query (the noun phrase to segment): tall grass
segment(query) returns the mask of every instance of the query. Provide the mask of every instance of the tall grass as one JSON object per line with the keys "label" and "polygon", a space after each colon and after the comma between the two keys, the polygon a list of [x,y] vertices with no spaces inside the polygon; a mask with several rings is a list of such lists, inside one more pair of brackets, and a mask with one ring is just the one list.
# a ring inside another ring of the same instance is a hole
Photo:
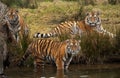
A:
{"label": "tall grass", "polygon": [[119,56],[120,54],[120,30],[119,28],[116,32],[115,45],[116,49],[115,53],[116,51]]}
{"label": "tall grass", "polygon": [[110,62],[110,63],[113,62],[118,62],[120,55],[120,45],[119,47],[120,41],[120,28],[118,31],[117,29],[116,36],[117,37],[112,38],[107,35],[101,35],[97,33],[87,34],[88,35],[83,35],[81,39],[82,43],[81,44],[82,50],[82,54],[83,55],[79,54],[76,56],[74,58],[72,62],[73,63],[92,64],[100,63],[99,64]]}
{"label": "tall grass", "polygon": [[93,34],[86,35],[82,37],[82,42],[81,47],[82,45],[82,50],[87,60],[85,61],[88,63],[93,63],[91,64],[98,62],[99,63],[103,63],[104,59],[105,61],[109,55],[113,52],[114,47],[113,46],[115,45],[112,45],[112,40],[108,37],[110,36],[104,35],[106,36],[100,35],[97,33],[91,33]]}
{"label": "tall grass", "polygon": [[22,36],[24,37],[20,39],[19,43],[8,43],[9,48],[8,46],[9,55],[11,64],[12,65],[17,65],[18,60],[22,57],[28,47],[32,40],[30,37],[30,35],[25,36],[25,35]]}

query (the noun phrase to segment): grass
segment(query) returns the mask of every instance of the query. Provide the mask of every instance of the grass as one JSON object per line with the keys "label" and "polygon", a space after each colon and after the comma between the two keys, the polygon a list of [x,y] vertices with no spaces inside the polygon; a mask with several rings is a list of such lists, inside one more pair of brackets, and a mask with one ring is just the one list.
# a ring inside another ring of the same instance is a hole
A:
{"label": "grass", "polygon": [[[65,21],[66,20],[73,20],[73,18],[70,18],[74,15],[77,14],[78,10],[79,12],[80,4],[79,6],[77,2],[62,2],[58,3],[50,2],[40,2],[42,3],[38,3],[38,8],[36,9],[29,9],[24,8],[22,9],[18,9],[20,10],[20,14],[22,14],[23,18],[24,16],[26,22],[29,26],[31,31],[31,36],[36,32],[40,32],[44,33],[49,31],[54,27],[58,25],[60,23]],[[100,11],[101,15],[100,15],[103,21],[102,22],[103,27],[107,30],[111,32],[115,32],[116,30],[116,29],[120,28],[119,25],[120,25],[119,21],[120,23],[120,13],[119,9],[120,11],[119,5],[111,5],[107,4],[109,5],[98,5],[94,6],[90,5],[84,7],[84,11],[87,12],[85,11],[90,11],[94,9]]]}
{"label": "grass", "polygon": [[66,18],[67,18],[73,14],[74,14],[78,11],[76,10],[79,9],[76,2],[61,2],[58,4],[57,2],[56,4],[51,2],[42,2],[40,3],[39,4],[39,5],[37,9],[20,9],[20,12],[25,18],[26,23],[28,24],[31,30],[31,35],[35,33],[36,32],[47,32],[51,30],[51,28],[55,27],[56,26],[60,23],[66,20]]}
{"label": "grass", "polygon": [[[60,1],[59,3],[49,2],[42,2],[38,3],[38,7],[37,9],[19,8],[20,11],[19,11],[22,16],[23,16],[25,21],[28,25],[30,28],[30,37],[33,38],[34,33],[39,32],[44,33],[49,32],[53,28],[55,27],[62,22],[64,22],[66,20],[71,20],[75,19],[75,18],[79,11],[81,5],[80,5],[76,2],[65,2]],[[103,55],[108,55],[112,53],[114,49],[113,44],[111,44],[111,42],[107,36],[104,37],[100,36],[92,35],[88,37],[84,37],[82,41],[82,44],[84,55],[85,53],[84,60],[85,58],[87,63],[92,63],[98,61],[103,62],[100,60],[103,60],[107,58],[107,57]],[[102,24],[104,28],[108,31],[113,32],[111,33],[116,33],[117,29],[120,29],[120,10],[119,5],[112,5],[106,4],[108,5],[99,5],[91,6],[93,5],[84,6],[83,10],[84,16],[87,11],[96,10],[100,11],[101,15],[100,16],[102,20]],[[67,38],[66,36],[62,36],[64,37],[60,37],[60,40]],[[119,37],[117,39],[118,43],[119,41]],[[116,41],[116,45],[118,48],[118,45]],[[78,57],[78,62],[80,61]],[[115,50],[118,51],[119,51],[119,49]],[[81,16],[80,18],[82,18]],[[113,48],[111,48],[112,46]],[[81,60],[81,57],[80,58]]]}

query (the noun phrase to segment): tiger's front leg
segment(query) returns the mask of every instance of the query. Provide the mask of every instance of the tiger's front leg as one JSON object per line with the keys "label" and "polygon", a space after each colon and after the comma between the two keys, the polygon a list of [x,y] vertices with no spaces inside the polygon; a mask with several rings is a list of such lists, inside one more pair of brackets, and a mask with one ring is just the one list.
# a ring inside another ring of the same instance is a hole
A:
{"label": "tiger's front leg", "polygon": [[60,58],[56,59],[56,63],[55,61],[57,68],[57,70],[63,70],[64,68],[64,61],[61,59]]}
{"label": "tiger's front leg", "polygon": [[65,63],[64,67],[66,71],[67,70],[69,66],[71,61],[72,61],[73,55],[72,55],[68,58],[67,59],[65,62]]}

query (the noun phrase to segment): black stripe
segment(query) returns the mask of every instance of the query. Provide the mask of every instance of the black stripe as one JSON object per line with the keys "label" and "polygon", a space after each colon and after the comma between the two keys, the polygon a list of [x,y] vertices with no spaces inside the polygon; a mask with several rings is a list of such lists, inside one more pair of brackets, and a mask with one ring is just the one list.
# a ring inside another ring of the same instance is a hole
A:
{"label": "black stripe", "polygon": [[43,38],[43,34],[41,34],[41,38]]}
{"label": "black stripe", "polygon": [[50,46],[49,45],[51,41],[49,40],[47,40],[46,47],[44,47],[45,53],[47,57],[48,55],[48,49]]}

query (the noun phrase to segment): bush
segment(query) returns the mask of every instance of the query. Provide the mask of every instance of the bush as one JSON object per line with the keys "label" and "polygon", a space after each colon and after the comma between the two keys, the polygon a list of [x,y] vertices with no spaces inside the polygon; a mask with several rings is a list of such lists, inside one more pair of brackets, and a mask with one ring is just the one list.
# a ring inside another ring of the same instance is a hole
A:
{"label": "bush", "polygon": [[[82,54],[81,56],[81,54],[76,56],[73,60],[74,63],[85,63],[89,64],[102,63],[106,60],[107,60],[109,56],[113,53],[114,49],[114,45],[112,44],[113,40],[109,38],[109,37],[108,35],[104,35],[104,36],[100,34],[96,33],[92,32],[94,33],[88,33],[82,36],[81,39]],[[75,59],[77,60],[74,60]]]}
{"label": "bush", "polygon": [[22,0],[2,0],[2,2],[6,4],[8,7],[15,6],[22,6],[23,3]]}
{"label": "bush", "polygon": [[37,2],[36,0],[2,0],[3,4],[4,3],[9,7],[21,7],[24,8],[22,7],[29,8],[33,9],[38,7]]}
{"label": "bush", "polygon": [[109,4],[115,5],[120,3],[120,1],[118,0],[108,0]]}

